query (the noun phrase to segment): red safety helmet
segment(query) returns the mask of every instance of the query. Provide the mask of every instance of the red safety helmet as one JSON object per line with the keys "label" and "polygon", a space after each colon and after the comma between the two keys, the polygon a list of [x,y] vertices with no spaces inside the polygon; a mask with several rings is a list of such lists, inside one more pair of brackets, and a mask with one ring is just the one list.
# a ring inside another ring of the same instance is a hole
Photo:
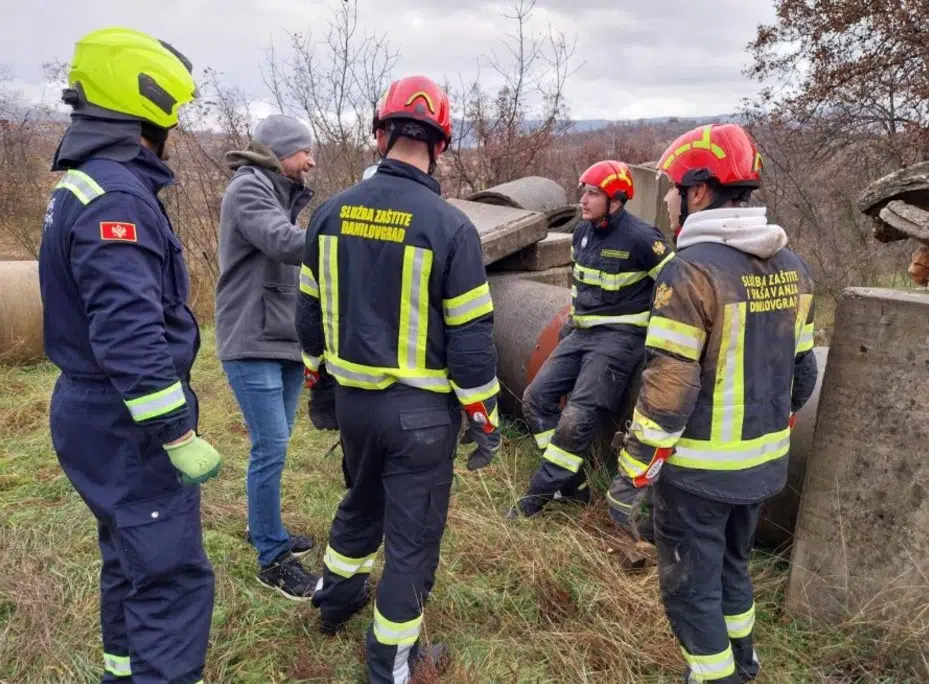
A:
{"label": "red safety helmet", "polygon": [[[634,188],[631,171],[625,163],[613,160],[604,160],[596,163],[589,167],[579,178],[579,187],[586,185],[592,186],[601,190],[612,200],[617,199],[625,201],[631,200],[634,196]],[[620,196],[623,193],[625,197]]]}
{"label": "red safety helmet", "polygon": [[680,187],[689,187],[712,179],[725,187],[758,188],[761,184],[760,170],[762,166],[762,159],[752,138],[740,125],[731,123],[700,126],[682,135],[669,146],[658,162],[659,173],[665,173],[674,184]]}
{"label": "red safety helmet", "polygon": [[442,141],[441,153],[450,145],[452,138],[452,129],[450,105],[448,96],[435,82],[424,76],[411,76],[394,81],[378,105],[374,116],[373,129],[375,133],[389,121],[398,119],[415,121],[424,124],[437,133]]}

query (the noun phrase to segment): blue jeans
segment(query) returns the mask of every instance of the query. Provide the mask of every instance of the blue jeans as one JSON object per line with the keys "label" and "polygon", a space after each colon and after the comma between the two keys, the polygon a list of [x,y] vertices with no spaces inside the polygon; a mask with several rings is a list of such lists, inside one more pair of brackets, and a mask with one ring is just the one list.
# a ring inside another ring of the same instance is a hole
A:
{"label": "blue jeans", "polygon": [[296,411],[304,379],[302,362],[275,360],[246,359],[233,361],[223,361],[222,365],[244,416],[250,434],[251,448],[247,478],[248,525],[253,544],[258,552],[258,561],[261,566],[267,566],[290,547],[289,534],[283,524],[281,514],[281,478]]}

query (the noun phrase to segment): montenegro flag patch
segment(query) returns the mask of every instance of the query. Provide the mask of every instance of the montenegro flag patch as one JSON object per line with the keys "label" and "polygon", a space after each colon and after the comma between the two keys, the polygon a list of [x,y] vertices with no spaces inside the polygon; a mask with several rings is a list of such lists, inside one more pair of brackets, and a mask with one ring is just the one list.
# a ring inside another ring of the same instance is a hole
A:
{"label": "montenegro flag patch", "polygon": [[101,239],[106,240],[137,242],[137,237],[136,226],[134,223],[120,222],[101,222],[100,227]]}

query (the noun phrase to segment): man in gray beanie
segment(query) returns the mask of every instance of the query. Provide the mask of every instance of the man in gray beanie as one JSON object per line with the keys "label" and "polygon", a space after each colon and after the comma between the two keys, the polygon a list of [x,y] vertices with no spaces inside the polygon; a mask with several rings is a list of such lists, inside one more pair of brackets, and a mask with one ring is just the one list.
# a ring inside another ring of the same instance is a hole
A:
{"label": "man in gray beanie", "polygon": [[302,358],[295,327],[295,311],[306,231],[295,226],[298,215],[314,195],[306,185],[309,171],[314,167],[311,129],[293,117],[273,114],[258,124],[247,150],[227,152],[224,160],[235,172],[222,198],[219,243],[220,276],[217,284],[215,317],[217,353],[247,424],[251,442],[247,479],[248,537],[258,554],[258,581],[292,600],[310,600],[317,581],[297,560],[314,546],[311,538],[290,534],[284,527],[281,514],[281,477],[304,378]]}

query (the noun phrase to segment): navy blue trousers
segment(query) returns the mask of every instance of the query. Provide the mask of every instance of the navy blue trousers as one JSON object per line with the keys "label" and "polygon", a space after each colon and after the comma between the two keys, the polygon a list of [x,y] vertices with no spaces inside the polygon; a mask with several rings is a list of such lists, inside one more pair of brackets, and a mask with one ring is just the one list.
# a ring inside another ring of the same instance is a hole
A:
{"label": "navy blue trousers", "polygon": [[[100,579],[100,620],[104,653],[104,681],[140,684],[193,684],[202,681],[214,599],[214,573],[202,545],[199,486],[184,486],[164,450],[135,425],[123,401],[107,381],[75,380],[62,376],[57,382],[51,399],[50,424],[53,445],[63,470],[96,519],[102,564]],[[187,399],[196,408],[196,398],[187,387]]]}

